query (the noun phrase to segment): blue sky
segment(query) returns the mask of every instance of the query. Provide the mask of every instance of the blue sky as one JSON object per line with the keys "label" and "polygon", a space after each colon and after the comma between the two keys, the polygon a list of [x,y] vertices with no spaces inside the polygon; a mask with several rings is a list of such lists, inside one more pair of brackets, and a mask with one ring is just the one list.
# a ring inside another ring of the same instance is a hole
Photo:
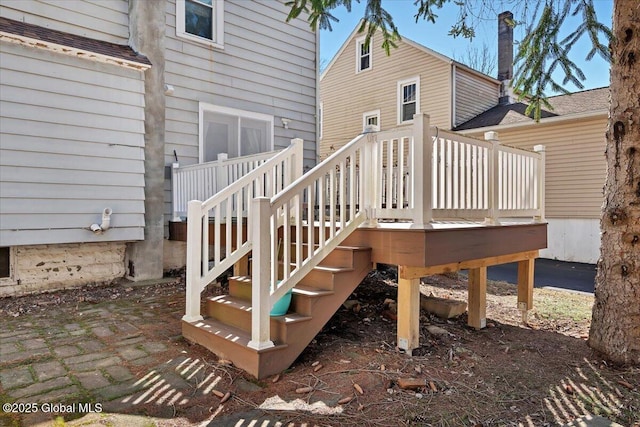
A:
{"label": "blue sky", "polygon": [[[383,7],[392,15],[401,35],[419,43],[451,58],[464,58],[470,44],[480,47],[484,44],[496,56],[497,46],[497,19],[481,21],[475,36],[472,43],[463,38],[454,38],[447,34],[457,17],[458,8],[454,5],[450,4],[437,11],[438,18],[435,24],[421,20],[417,24],[413,17],[416,10],[413,0],[383,0]],[[358,3],[354,0],[351,14],[342,7],[337,9],[333,13],[340,22],[332,23],[333,31],[320,31],[320,59],[327,64],[333,57],[353,30],[362,16],[366,0],[362,0]],[[597,55],[590,61],[585,61],[589,46],[587,38],[574,48],[572,59],[580,66],[587,78],[583,83],[586,89],[609,86],[609,64]],[[612,0],[594,0],[598,19],[610,25],[612,13]],[[569,17],[565,26],[574,28],[581,21],[580,17]],[[524,25],[515,29],[514,38],[517,42],[522,36]],[[580,90],[572,85],[566,85],[567,89],[573,91]]]}

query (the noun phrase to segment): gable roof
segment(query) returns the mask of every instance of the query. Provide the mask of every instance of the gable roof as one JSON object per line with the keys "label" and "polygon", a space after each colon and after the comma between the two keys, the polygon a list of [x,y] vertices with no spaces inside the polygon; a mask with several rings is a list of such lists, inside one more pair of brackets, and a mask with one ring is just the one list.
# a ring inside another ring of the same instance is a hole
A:
{"label": "gable roof", "polygon": [[33,47],[56,51],[60,53],[100,60],[139,69],[145,69],[151,67],[151,62],[143,55],[137,53],[131,47],[89,38],[6,18],[0,16],[0,40],[21,44],[29,45]]}
{"label": "gable roof", "polygon": [[[451,64],[455,64],[456,66],[495,83],[499,84],[500,81],[490,76],[480,72],[464,64],[459,62],[408,38],[401,36],[400,43],[404,42],[408,45],[413,47],[446,63]],[[360,20],[353,30],[343,43],[340,48],[320,75],[320,80],[322,80],[336,61],[338,57],[342,55],[353,38],[360,34],[364,35],[364,33],[357,32],[363,20]]]}
{"label": "gable roof", "polygon": [[[570,116],[589,113],[603,113],[608,110],[609,102],[609,87],[600,88],[587,90],[570,94],[554,96],[547,99],[554,109],[552,111],[544,110],[541,111],[541,119],[556,117]],[[522,102],[517,102],[504,105],[498,105],[486,111],[453,129],[457,131],[474,129],[492,126],[510,125],[532,123],[536,122],[531,117],[525,116],[525,111],[529,104]]]}

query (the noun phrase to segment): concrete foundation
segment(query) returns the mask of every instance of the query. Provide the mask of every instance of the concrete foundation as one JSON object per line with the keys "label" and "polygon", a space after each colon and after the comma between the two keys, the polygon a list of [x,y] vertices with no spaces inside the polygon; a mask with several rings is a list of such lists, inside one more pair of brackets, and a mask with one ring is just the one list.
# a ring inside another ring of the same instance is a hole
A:
{"label": "concrete foundation", "polygon": [[570,219],[548,218],[548,248],[540,251],[540,257],[565,261],[586,263],[593,264],[597,263],[600,252],[600,240],[599,219]]}
{"label": "concrete foundation", "polygon": [[21,246],[12,248],[12,279],[3,279],[0,283],[0,297],[7,296],[14,296],[32,293],[78,287],[89,284],[102,283],[107,283],[124,276],[125,272],[125,242],[106,242],[97,243]]}

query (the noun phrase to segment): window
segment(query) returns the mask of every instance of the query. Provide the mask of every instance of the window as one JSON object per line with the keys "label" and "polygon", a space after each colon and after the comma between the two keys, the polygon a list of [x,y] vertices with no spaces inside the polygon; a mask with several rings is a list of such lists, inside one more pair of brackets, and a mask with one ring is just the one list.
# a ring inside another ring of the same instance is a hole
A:
{"label": "window", "polygon": [[372,64],[372,58],[370,44],[367,45],[365,42],[366,38],[362,36],[362,38],[357,39],[356,46],[356,61],[357,59],[356,68],[357,73],[371,68]]}
{"label": "window", "polygon": [[201,103],[200,108],[200,154],[199,159],[201,163],[217,160],[218,154],[226,153],[229,158],[271,151],[273,147],[273,116]]}
{"label": "window", "polygon": [[363,131],[367,131],[369,127],[373,131],[380,131],[380,110],[373,111],[367,112],[363,114]]}
{"label": "window", "polygon": [[177,36],[221,48],[223,47],[224,21],[223,16],[224,4],[224,0],[176,0],[176,30]]}
{"label": "window", "polygon": [[412,122],[414,114],[421,112],[419,106],[420,92],[419,77],[414,78],[398,82],[398,124]]}

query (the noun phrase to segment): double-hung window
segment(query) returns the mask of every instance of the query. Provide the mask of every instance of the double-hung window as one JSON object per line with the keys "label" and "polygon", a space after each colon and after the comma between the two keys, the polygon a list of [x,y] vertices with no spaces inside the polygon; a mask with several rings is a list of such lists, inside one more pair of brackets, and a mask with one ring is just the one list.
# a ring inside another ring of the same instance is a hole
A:
{"label": "double-hung window", "polygon": [[372,66],[372,62],[371,45],[366,43],[366,37],[362,37],[357,39],[356,46],[356,73],[370,69]]}
{"label": "double-hung window", "polygon": [[208,44],[219,48],[223,48],[224,22],[224,0],[176,0],[176,30],[177,36],[198,42]]}
{"label": "double-hung window", "polygon": [[265,152],[273,150],[273,116],[241,110],[201,103],[200,108],[200,163],[217,160],[218,154],[226,153],[229,158],[243,156]]}
{"label": "double-hung window", "polygon": [[419,77],[405,80],[398,82],[398,123],[400,124],[413,121],[413,116],[420,112],[419,104],[420,96],[420,84]]}

